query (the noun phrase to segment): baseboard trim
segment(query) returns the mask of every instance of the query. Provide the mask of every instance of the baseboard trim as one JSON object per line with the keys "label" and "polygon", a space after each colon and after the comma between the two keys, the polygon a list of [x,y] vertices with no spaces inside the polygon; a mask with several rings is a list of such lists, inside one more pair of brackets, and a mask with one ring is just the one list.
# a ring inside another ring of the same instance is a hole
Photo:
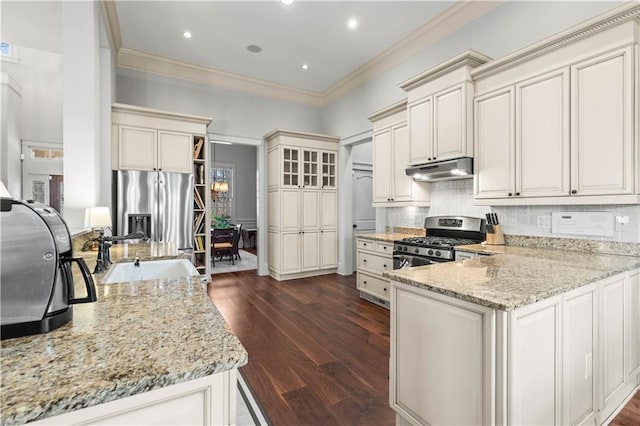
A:
{"label": "baseboard trim", "polygon": [[327,269],[296,273],[284,274],[275,271],[271,269],[269,271],[269,275],[273,278],[279,281],[285,281],[295,279],[306,278],[330,274],[337,274],[337,268],[330,268],[332,269]]}

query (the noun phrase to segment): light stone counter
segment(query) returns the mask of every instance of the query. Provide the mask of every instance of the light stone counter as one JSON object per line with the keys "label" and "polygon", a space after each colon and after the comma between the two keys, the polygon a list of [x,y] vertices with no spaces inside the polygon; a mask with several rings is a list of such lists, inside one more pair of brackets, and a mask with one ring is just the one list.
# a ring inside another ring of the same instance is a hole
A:
{"label": "light stone counter", "polygon": [[370,233],[356,234],[356,237],[375,241],[392,242],[400,240],[404,238],[415,237],[415,234],[409,234],[393,232],[387,232],[383,233]]}
{"label": "light stone counter", "polygon": [[503,246],[478,245],[458,246],[459,250],[492,255],[462,261],[450,262],[387,272],[382,275],[390,279],[492,308],[508,311],[551,297],[622,272],[640,268],[640,257],[588,253],[546,249]]}
{"label": "light stone counter", "polygon": [[[2,380],[0,387],[0,423],[4,425],[19,424],[92,406],[239,367],[247,363],[247,353],[237,338],[229,329],[223,318],[207,294],[206,285],[199,276],[178,279],[152,280],[129,283],[97,285],[97,303],[73,305],[74,317],[71,322],[47,334],[2,340],[1,356]],[[121,245],[111,251],[114,261],[139,257],[143,260],[176,257],[181,256],[168,245],[141,244],[137,245]],[[88,266],[93,269],[96,253],[75,251],[75,255],[86,256]]]}

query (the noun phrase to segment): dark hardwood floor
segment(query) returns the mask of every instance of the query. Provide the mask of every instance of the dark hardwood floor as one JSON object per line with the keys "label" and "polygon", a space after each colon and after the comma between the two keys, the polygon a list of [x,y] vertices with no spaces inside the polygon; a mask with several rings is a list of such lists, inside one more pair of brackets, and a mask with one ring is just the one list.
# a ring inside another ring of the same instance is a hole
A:
{"label": "dark hardwood floor", "polygon": [[[255,271],[215,274],[208,293],[224,317],[249,353],[249,362],[241,371],[266,416],[273,426],[304,425],[395,425],[395,415],[389,406],[388,389],[389,325],[389,311],[358,299],[354,275],[349,277],[333,275],[291,281],[279,282],[267,277],[258,277]],[[609,425],[615,426],[640,426],[640,391],[632,399]]]}
{"label": "dark hardwood floor", "polygon": [[256,275],[255,271],[214,275],[209,293],[222,314],[249,353],[249,363],[240,370],[272,425],[394,425],[395,417],[388,400],[389,311],[359,299],[355,286],[355,276],[347,277],[333,275],[282,282]]}

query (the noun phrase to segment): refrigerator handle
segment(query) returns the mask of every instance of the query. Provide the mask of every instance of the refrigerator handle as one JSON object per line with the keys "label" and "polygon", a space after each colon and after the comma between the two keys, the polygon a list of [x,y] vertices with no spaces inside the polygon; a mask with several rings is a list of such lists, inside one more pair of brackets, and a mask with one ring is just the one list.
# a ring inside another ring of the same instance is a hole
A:
{"label": "refrigerator handle", "polygon": [[162,242],[163,238],[164,208],[166,195],[164,186],[164,182],[163,177],[160,171],[157,176],[157,187],[158,201],[156,206],[157,210],[157,225],[156,242]]}

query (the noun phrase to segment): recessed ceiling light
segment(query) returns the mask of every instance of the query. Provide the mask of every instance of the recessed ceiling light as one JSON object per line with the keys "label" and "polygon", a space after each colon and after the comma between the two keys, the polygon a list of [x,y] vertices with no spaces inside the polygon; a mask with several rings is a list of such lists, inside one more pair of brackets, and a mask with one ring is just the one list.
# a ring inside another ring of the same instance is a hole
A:
{"label": "recessed ceiling light", "polygon": [[309,68],[308,64],[303,64],[302,67],[303,70],[308,70]]}
{"label": "recessed ceiling light", "polygon": [[248,51],[254,53],[258,53],[262,51],[262,49],[260,46],[256,45],[249,45],[246,47]]}
{"label": "recessed ceiling light", "polygon": [[287,5],[289,5],[293,3],[295,1],[293,0],[280,0],[282,4]]}
{"label": "recessed ceiling light", "polygon": [[189,31],[185,31],[182,33],[183,37],[188,39],[192,38],[192,33]]}
{"label": "recessed ceiling light", "polygon": [[348,27],[353,30],[357,28],[358,27],[358,23],[357,19],[353,18],[350,18],[348,22]]}

